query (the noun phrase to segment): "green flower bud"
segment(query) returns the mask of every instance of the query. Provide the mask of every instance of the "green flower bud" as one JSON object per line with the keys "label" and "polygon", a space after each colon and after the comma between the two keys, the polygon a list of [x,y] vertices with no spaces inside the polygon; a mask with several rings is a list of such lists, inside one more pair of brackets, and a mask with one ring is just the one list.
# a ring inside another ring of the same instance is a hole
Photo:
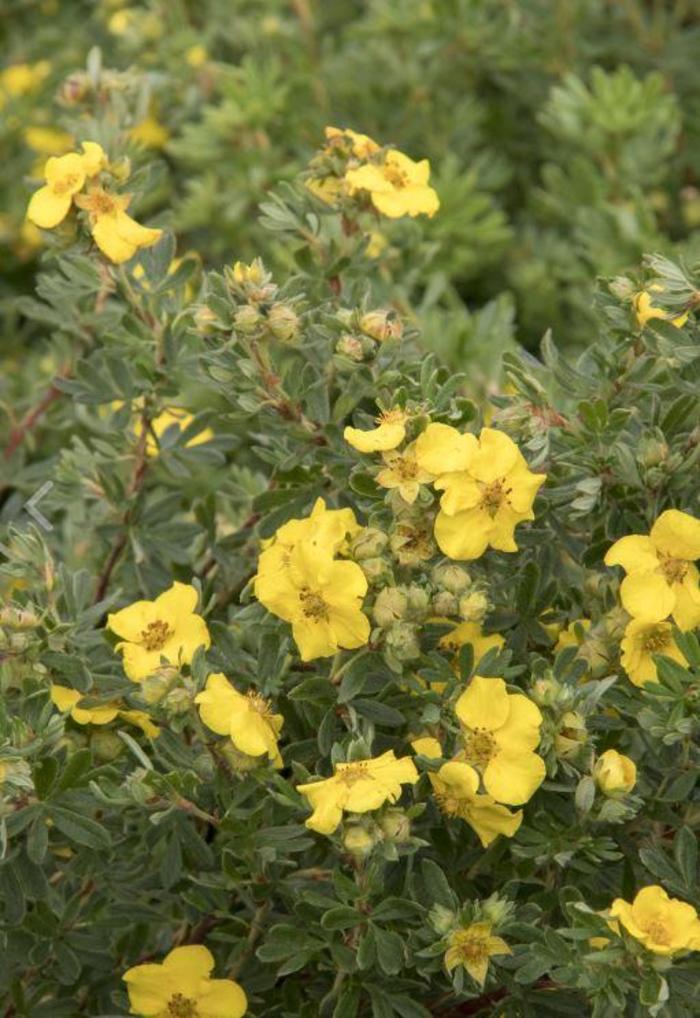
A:
{"label": "green flower bud", "polygon": [[396,622],[386,631],[386,646],[387,650],[397,662],[402,662],[413,660],[420,656],[420,648],[416,627],[406,622]]}
{"label": "green flower bud", "polygon": [[272,333],[280,342],[289,343],[293,341],[297,336],[299,331],[299,318],[295,311],[290,307],[281,303],[272,306],[267,315],[267,323],[268,327]]}
{"label": "green flower bud", "polygon": [[338,355],[345,357],[355,362],[361,362],[365,359],[366,353],[364,340],[349,333],[344,333],[339,339],[336,344],[335,351]]}
{"label": "green flower bud", "polygon": [[199,335],[209,335],[213,330],[213,324],[219,319],[214,311],[206,305],[202,305],[195,310],[194,317],[195,328]]}
{"label": "green flower bud", "polygon": [[32,608],[23,608],[13,605],[7,605],[0,610],[0,626],[5,626],[10,629],[17,630],[21,630],[33,628],[40,624],[40,620]]}
{"label": "green flower bud", "polygon": [[369,584],[376,583],[380,581],[391,582],[392,577],[390,568],[388,562],[382,558],[376,557],[362,560],[358,563]]}
{"label": "green flower bud", "polygon": [[410,584],[406,590],[408,601],[409,613],[411,617],[422,620],[428,612],[430,604],[430,595],[424,588],[416,584]]}
{"label": "green flower bud", "polygon": [[401,844],[406,843],[410,838],[411,824],[410,819],[402,809],[389,809],[379,820],[379,826],[385,839]]}
{"label": "green flower bud", "polygon": [[457,595],[464,593],[471,584],[471,578],[467,570],[458,565],[450,563],[445,563],[434,567],[431,573],[431,580],[434,585],[451,593]]}
{"label": "green flower bud", "polygon": [[585,720],[581,715],[574,711],[567,711],[561,718],[559,731],[555,737],[554,743],[557,755],[563,759],[570,759],[575,757],[588,740],[588,735]]}
{"label": "green flower bud", "polygon": [[446,590],[442,590],[434,595],[431,605],[433,612],[440,617],[457,615],[459,608],[458,601],[455,595]]}
{"label": "green flower bud", "polygon": [[408,610],[408,598],[406,593],[398,587],[387,587],[379,592],[372,610],[373,619],[379,627],[385,628],[404,618]]}
{"label": "green flower bud", "polygon": [[114,732],[101,730],[94,730],[90,736],[90,746],[97,759],[103,762],[109,762],[119,757],[123,752],[125,748],[124,744],[120,738]]}
{"label": "green flower bud", "polygon": [[371,527],[364,527],[351,542],[351,552],[352,558],[359,562],[365,559],[375,558],[383,553],[387,546],[388,542],[388,535],[377,528]]}
{"label": "green flower bud", "polygon": [[433,928],[439,935],[443,936],[452,930],[457,925],[457,916],[455,912],[441,905],[436,904],[430,910],[428,918]]}
{"label": "green flower bud", "polygon": [[480,591],[475,591],[462,597],[459,602],[459,613],[464,620],[468,622],[482,622],[488,610],[489,604],[486,594]]}
{"label": "green flower bud", "polygon": [[248,304],[240,307],[236,312],[234,318],[234,325],[236,329],[244,335],[251,334],[257,331],[261,322],[261,315],[258,309],[252,305]]}
{"label": "green flower bud", "polygon": [[395,311],[390,310],[373,310],[362,315],[359,322],[360,329],[367,335],[379,342],[400,339],[403,332],[403,326]]}
{"label": "green flower bud", "polygon": [[358,859],[365,859],[370,855],[374,848],[376,840],[371,833],[361,826],[351,826],[345,829],[343,836],[343,846],[346,851]]}
{"label": "green flower bud", "polygon": [[246,754],[236,749],[232,742],[227,740],[223,744],[219,744],[217,748],[230,767],[233,773],[245,773],[255,769],[267,757],[254,757]]}

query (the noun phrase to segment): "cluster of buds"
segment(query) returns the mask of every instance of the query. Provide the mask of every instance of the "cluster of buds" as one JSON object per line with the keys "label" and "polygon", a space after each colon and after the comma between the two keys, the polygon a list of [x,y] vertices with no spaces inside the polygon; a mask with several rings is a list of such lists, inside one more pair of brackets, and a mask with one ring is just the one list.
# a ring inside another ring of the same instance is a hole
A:
{"label": "cluster of buds", "polygon": [[636,453],[636,458],[645,486],[653,491],[667,485],[671,477],[676,475],[682,467],[688,468],[687,457],[678,452],[671,452],[661,429],[655,429],[642,436],[639,441]]}
{"label": "cluster of buds", "polygon": [[414,660],[420,656],[420,643],[419,638],[420,628],[429,613],[430,601],[428,592],[416,583],[403,586],[389,586],[382,589],[377,596],[372,612],[374,622],[383,637],[384,656],[390,667],[397,672],[401,671],[404,662]]}
{"label": "cluster of buds", "polygon": [[342,309],[336,315],[337,320],[344,329],[336,343],[335,352],[338,357],[354,363],[358,363],[372,360],[377,354],[383,343],[400,340],[403,334],[403,324],[397,313],[391,309],[377,309],[369,311]]}
{"label": "cluster of buds", "polygon": [[530,691],[530,695],[534,702],[543,709],[545,720],[542,742],[542,746],[551,745],[558,760],[570,761],[577,758],[588,745],[589,737],[584,712],[579,708],[583,695],[578,687],[559,682],[551,673],[536,680]]}
{"label": "cluster of buds", "polygon": [[368,816],[345,825],[342,837],[343,849],[358,863],[367,859],[375,850],[380,849],[385,858],[398,858],[399,850],[408,846],[414,841],[411,834],[411,818],[408,812],[398,807],[389,807],[378,816],[376,820]]}
{"label": "cluster of buds", "polygon": [[381,583],[391,582],[392,574],[390,562],[385,556],[389,541],[388,535],[383,531],[373,527],[365,527],[356,536],[351,543],[350,556],[362,569],[370,585],[375,585]]}
{"label": "cluster of buds", "polygon": [[147,704],[156,704],[170,716],[175,716],[185,714],[191,709],[195,693],[191,680],[185,678],[177,668],[169,665],[163,665],[155,672],[146,678],[141,685],[141,695]]}
{"label": "cluster of buds", "polygon": [[293,344],[299,336],[300,320],[293,302],[280,298],[278,286],[273,282],[270,274],[264,267],[262,261],[258,258],[248,265],[237,261],[232,269],[226,268],[224,274],[230,292],[238,303],[233,319],[233,326],[237,333],[252,339],[273,339],[286,344]]}

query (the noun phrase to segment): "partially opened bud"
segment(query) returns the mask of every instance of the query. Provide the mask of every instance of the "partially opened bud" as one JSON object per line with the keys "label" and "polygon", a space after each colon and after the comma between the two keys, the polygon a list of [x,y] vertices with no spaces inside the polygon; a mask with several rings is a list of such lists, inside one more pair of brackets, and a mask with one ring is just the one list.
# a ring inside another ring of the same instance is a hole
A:
{"label": "partially opened bud", "polygon": [[632,790],[636,782],[637,770],[634,761],[613,749],[609,749],[600,756],[594,768],[594,777],[599,787],[604,794],[609,796],[624,795]]}

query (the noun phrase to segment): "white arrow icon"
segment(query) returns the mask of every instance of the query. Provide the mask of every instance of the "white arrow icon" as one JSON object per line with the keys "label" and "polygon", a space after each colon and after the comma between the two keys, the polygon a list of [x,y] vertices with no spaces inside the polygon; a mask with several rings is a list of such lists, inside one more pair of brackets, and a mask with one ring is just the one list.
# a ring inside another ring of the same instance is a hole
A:
{"label": "white arrow icon", "polygon": [[24,509],[42,528],[48,532],[53,530],[53,526],[40,511],[36,508],[36,504],[50,491],[53,486],[53,482],[49,480],[45,482],[25,504]]}

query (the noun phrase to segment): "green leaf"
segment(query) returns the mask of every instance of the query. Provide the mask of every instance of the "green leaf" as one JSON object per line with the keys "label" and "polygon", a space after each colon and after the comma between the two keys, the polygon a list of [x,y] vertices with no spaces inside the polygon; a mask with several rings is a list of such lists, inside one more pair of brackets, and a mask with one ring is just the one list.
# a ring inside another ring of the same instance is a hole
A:
{"label": "green leaf", "polygon": [[106,829],[96,821],[83,815],[60,806],[52,805],[48,809],[48,814],[57,828],[72,841],[85,846],[96,849],[104,849],[110,847],[110,838]]}

